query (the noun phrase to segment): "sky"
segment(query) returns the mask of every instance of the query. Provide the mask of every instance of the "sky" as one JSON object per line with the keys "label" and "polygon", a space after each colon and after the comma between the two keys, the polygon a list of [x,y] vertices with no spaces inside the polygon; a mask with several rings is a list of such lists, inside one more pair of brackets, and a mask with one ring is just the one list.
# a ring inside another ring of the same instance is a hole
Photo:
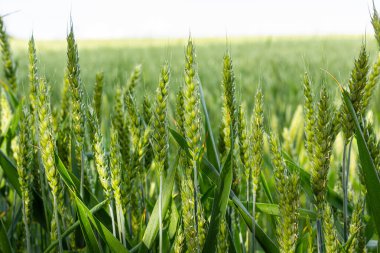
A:
{"label": "sky", "polygon": [[[65,39],[71,14],[74,25],[76,37],[80,39],[152,38],[179,38],[186,37],[191,33],[195,37],[256,36],[296,35],[369,34],[373,33],[370,22],[370,12],[372,8],[372,0],[131,0],[0,0],[0,15],[10,14],[4,18],[7,30],[10,35],[17,38],[26,39],[33,33],[37,39]],[[380,8],[380,0],[375,0],[375,4]]]}

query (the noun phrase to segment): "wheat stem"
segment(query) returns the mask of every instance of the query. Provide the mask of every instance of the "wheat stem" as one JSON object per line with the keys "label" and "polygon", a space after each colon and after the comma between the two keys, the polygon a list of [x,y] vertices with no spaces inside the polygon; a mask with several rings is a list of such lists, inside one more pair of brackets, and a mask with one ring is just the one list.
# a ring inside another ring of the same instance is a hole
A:
{"label": "wheat stem", "polygon": [[163,237],[162,232],[163,228],[162,223],[163,222],[162,217],[162,184],[163,178],[162,174],[163,174],[162,170],[160,171],[159,188],[159,252],[162,253],[162,246],[163,240],[162,242]]}

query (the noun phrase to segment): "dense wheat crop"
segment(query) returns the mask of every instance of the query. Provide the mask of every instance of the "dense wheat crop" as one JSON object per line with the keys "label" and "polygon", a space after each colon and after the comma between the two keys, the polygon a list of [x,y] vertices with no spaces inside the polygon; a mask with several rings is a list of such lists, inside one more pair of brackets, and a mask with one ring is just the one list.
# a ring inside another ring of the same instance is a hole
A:
{"label": "dense wheat crop", "polygon": [[319,252],[377,252],[380,229],[380,161],[378,85],[380,66],[380,19],[374,9],[371,17],[376,39],[355,37],[258,39],[198,40],[191,38],[166,44],[159,41],[115,41],[108,45],[104,42],[76,42],[72,23],[65,42],[38,42],[32,36],[28,43],[10,40],[6,32],[4,18],[0,18],[0,42],[2,61],[0,108],[1,117],[0,146],[0,252],[7,252]]}

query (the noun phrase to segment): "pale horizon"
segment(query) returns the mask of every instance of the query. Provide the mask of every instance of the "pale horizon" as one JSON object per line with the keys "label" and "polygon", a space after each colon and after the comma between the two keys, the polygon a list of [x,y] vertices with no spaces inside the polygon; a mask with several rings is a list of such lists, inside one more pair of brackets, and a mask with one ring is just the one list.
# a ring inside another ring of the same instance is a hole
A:
{"label": "pale horizon", "polygon": [[[116,0],[102,1],[90,1],[86,0],[74,1],[59,1],[39,0],[35,1],[21,0],[17,1],[3,0],[0,10],[0,15],[10,14],[3,18],[8,33],[13,37],[19,39],[28,39],[33,32],[35,39],[48,40],[63,40],[66,36],[71,14],[74,25],[76,37],[80,39],[101,39],[146,38],[185,38],[191,33],[195,37],[209,37],[292,36],[317,35],[361,35],[374,33],[370,21],[370,14],[372,10],[372,0],[338,0],[334,1],[324,0],[317,1],[293,0],[288,1],[274,0],[263,1],[255,0],[251,1],[239,0],[232,1],[222,0],[169,0],[157,1],[151,0],[129,1]],[[380,10],[380,0],[374,2]]]}

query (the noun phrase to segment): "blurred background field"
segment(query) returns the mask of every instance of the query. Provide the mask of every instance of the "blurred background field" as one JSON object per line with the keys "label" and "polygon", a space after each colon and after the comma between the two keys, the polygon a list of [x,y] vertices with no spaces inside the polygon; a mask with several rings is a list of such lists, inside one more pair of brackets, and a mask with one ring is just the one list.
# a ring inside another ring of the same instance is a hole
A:
{"label": "blurred background field", "polygon": [[[237,89],[238,99],[247,104],[248,110],[252,108],[254,95],[258,84],[263,88],[267,123],[279,130],[288,125],[297,106],[302,103],[302,78],[304,71],[308,71],[314,83],[314,90],[317,95],[322,82],[326,83],[337,104],[340,100],[337,94],[337,86],[332,79],[323,70],[327,70],[342,83],[347,83],[354,59],[357,55],[362,44],[366,42],[371,64],[376,56],[376,48],[374,39],[370,36],[311,36],[276,37],[248,37],[209,39],[194,39],[196,47],[199,74],[204,90],[212,121],[219,122],[220,118],[221,98],[222,58],[226,50],[230,50],[233,60]],[[130,39],[126,40],[78,40],[81,74],[87,93],[91,97],[95,80],[95,73],[103,70],[105,78],[105,97],[104,105],[105,115],[109,115],[113,102],[113,89],[118,85],[123,86],[135,65],[142,64],[142,78],[137,88],[137,99],[142,99],[144,95],[153,96],[158,80],[160,67],[166,60],[170,63],[172,76],[170,87],[170,99],[174,100],[176,92],[183,82],[184,50],[186,39]],[[40,69],[52,86],[53,101],[56,106],[60,102],[64,70],[66,63],[66,41],[41,41],[37,39],[36,43]],[[13,40],[11,44],[18,67],[18,75],[21,87],[27,87],[27,65],[28,61],[27,52],[27,41],[21,40]],[[169,105],[172,112],[175,102],[171,101]],[[376,95],[374,101],[378,100]]]}

